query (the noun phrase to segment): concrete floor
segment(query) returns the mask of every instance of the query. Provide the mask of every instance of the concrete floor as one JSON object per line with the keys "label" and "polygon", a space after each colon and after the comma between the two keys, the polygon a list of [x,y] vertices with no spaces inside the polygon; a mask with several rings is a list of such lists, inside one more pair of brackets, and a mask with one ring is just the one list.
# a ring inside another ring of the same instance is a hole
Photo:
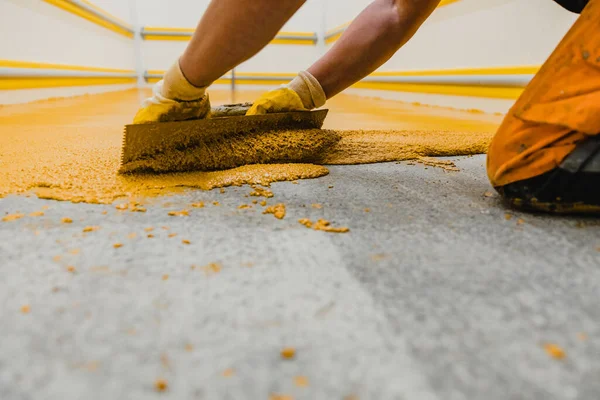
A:
{"label": "concrete floor", "polygon": [[[276,399],[275,393],[295,399],[529,399],[600,399],[600,220],[538,216],[508,211],[490,191],[484,172],[484,156],[455,159],[460,173],[405,163],[331,167],[331,175],[316,180],[273,184],[274,197],[269,203],[286,203],[287,215],[283,221],[261,213],[262,207],[241,210],[236,207],[250,202],[250,187],[228,188],[225,193],[193,191],[157,199],[145,213],[120,212],[112,205],[73,204],[12,196],[0,199],[0,213],[45,211],[45,215],[0,223],[0,399],[90,400],[167,398],[172,399]],[[352,230],[346,235],[312,231],[297,223],[298,218],[325,218]],[[186,208],[197,200],[208,203],[205,209],[192,209],[189,217],[170,217],[167,212]],[[565,359],[552,358],[543,347],[550,342],[564,349]],[[295,360],[282,360],[280,350],[288,345],[297,349]],[[221,272],[207,273],[201,266],[220,262]],[[155,389],[156,379],[164,379],[169,387],[161,394]],[[94,224],[101,230],[83,234],[83,228]],[[308,386],[298,385],[297,376],[308,377]],[[154,227],[154,238],[147,238],[147,227]],[[73,218],[73,224],[60,224],[63,217]],[[29,304],[29,314],[20,310]]]}

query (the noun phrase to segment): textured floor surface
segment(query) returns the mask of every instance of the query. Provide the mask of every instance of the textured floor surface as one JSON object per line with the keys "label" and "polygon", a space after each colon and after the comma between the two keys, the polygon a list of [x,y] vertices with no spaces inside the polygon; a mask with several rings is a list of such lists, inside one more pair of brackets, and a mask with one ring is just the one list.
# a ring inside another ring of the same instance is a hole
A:
{"label": "textured floor surface", "polygon": [[[118,211],[114,205],[75,204],[12,196],[0,200],[0,214],[25,212],[25,218],[0,224],[0,399],[90,400],[167,398],[172,399],[529,399],[599,399],[600,391],[600,220],[536,216],[507,211],[491,191],[484,174],[484,156],[455,159],[460,173],[410,163],[331,167],[331,175],[316,180],[273,184],[269,204],[286,203],[287,215],[283,221],[262,213],[262,206],[238,210],[239,205],[251,203],[249,186],[208,192],[191,191],[157,199],[142,213]],[[334,234],[310,230],[296,222],[300,218],[326,218],[337,226],[349,226],[349,234]],[[284,346],[296,348],[295,359],[283,360],[279,353]],[[173,217],[168,212],[189,209],[189,216]],[[154,385],[162,378],[168,387],[160,393]],[[554,349],[554,358],[545,347],[553,343],[565,352]],[[191,203],[205,201],[206,208],[189,208]],[[83,233],[86,226],[98,226],[99,230]],[[74,220],[71,224],[60,223],[65,216]],[[44,216],[28,216],[43,210]]]}

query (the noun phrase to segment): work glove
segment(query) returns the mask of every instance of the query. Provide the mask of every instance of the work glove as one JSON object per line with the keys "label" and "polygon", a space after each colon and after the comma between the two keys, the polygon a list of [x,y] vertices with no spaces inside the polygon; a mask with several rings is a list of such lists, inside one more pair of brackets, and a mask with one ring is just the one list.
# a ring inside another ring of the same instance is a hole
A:
{"label": "work glove", "polygon": [[254,102],[251,108],[247,111],[246,115],[256,115],[270,113],[284,112],[298,110],[310,110],[323,106],[326,101],[326,96],[318,80],[307,71],[301,71],[291,82],[277,89],[267,92]]}
{"label": "work glove", "polygon": [[163,78],[153,87],[153,96],[147,99],[143,102],[134,119],[134,124],[139,124],[157,122],[179,121],[193,119],[199,119],[208,117],[210,112],[210,102],[206,91],[206,87],[197,87],[192,85],[182,73],[178,60],[165,74]]}

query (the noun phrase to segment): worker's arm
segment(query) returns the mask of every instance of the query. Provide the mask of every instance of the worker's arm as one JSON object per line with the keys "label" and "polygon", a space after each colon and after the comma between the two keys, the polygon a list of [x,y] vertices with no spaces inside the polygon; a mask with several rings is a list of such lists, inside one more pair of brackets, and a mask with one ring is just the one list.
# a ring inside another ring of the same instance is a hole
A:
{"label": "worker's arm", "polygon": [[273,39],[284,24],[303,4],[306,0],[281,0],[277,1],[267,0],[213,0],[204,14],[188,46],[180,60],[181,69],[190,82],[196,86],[207,86],[241,63],[252,57]]}
{"label": "worker's arm", "polygon": [[373,72],[393,56],[416,32],[421,25],[438,5],[441,0],[376,0],[370,5],[356,18],[330,50],[307,70],[320,82],[327,98],[330,98]]}
{"label": "worker's arm", "polygon": [[145,101],[134,119],[134,123],[181,120],[207,117],[211,108],[205,92],[208,86],[240,63],[252,57],[273,39],[284,24],[303,4],[306,0],[254,0],[250,1],[232,0],[212,0],[197,27],[193,36],[184,53],[165,74],[163,79],[153,88],[153,96]]}
{"label": "worker's arm", "polygon": [[[255,106],[248,114],[285,111],[292,108],[284,104],[290,97],[289,89],[298,93],[306,109],[323,106],[324,98],[328,99],[370,74],[384,63],[415,34],[418,29],[442,0],[375,0],[356,18],[330,50],[306,71],[304,71],[286,87],[266,94],[255,102]],[[312,90],[307,90],[306,84],[310,84]]]}

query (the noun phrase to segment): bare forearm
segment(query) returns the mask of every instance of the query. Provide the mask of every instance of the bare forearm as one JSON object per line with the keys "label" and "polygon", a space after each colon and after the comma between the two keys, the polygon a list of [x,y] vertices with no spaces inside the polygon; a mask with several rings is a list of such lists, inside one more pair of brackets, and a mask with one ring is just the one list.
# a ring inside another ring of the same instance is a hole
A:
{"label": "bare forearm", "polygon": [[242,62],[252,57],[274,38],[286,21],[301,7],[305,0],[279,0],[275,6],[272,0],[213,0],[203,16],[188,46],[180,60],[180,66],[187,79],[196,86],[205,86],[211,83]]}
{"label": "bare forearm", "polygon": [[327,97],[330,98],[370,74],[388,60],[401,47],[411,38],[420,26],[437,6],[441,0],[376,0],[357,17],[334,46],[308,70],[320,83]]}

